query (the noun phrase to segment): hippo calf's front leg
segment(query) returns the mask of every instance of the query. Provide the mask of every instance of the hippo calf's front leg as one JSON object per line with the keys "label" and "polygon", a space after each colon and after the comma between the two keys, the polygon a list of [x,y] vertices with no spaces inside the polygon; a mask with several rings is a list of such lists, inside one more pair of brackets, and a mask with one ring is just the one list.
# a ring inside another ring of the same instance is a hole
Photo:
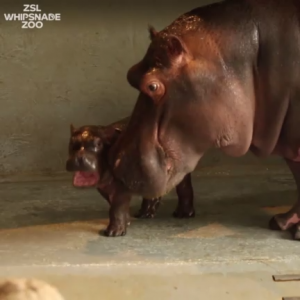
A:
{"label": "hippo calf's front leg", "polygon": [[287,163],[292,173],[296,183],[298,194],[298,200],[294,206],[287,212],[282,214],[275,215],[270,221],[269,225],[272,230],[283,230],[294,229],[293,232],[295,241],[296,240],[300,240],[300,162],[298,162],[287,160]]}
{"label": "hippo calf's front leg", "polygon": [[109,212],[109,224],[107,228],[104,232],[105,235],[109,237],[113,237],[122,236],[126,235],[127,226],[129,223],[129,207],[131,198],[131,194],[127,193],[128,192],[124,192],[122,193],[115,193],[115,194],[111,196],[111,200],[110,202],[111,204]]}

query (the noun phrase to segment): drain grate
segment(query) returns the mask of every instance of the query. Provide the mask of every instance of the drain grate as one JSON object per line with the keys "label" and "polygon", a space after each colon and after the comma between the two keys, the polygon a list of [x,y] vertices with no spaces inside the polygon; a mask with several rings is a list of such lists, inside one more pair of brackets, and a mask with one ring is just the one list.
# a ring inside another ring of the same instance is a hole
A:
{"label": "drain grate", "polygon": [[300,281],[300,274],[292,274],[288,275],[274,275],[272,276],[274,281],[276,282],[293,281]]}
{"label": "drain grate", "polygon": [[[296,281],[300,281],[300,274],[289,274],[285,275],[273,275],[272,277],[275,282],[281,282]],[[297,297],[282,297],[282,300],[300,300],[300,296],[295,296]]]}

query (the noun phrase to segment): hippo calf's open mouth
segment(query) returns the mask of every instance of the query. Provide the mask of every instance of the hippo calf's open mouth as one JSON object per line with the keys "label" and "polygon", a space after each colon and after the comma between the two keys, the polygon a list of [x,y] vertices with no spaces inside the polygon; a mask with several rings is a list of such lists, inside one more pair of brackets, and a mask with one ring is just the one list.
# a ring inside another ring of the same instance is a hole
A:
{"label": "hippo calf's open mouth", "polygon": [[77,171],[74,173],[73,180],[73,185],[76,187],[94,187],[98,185],[99,181],[99,173],[95,171],[96,172],[87,172],[81,171]]}

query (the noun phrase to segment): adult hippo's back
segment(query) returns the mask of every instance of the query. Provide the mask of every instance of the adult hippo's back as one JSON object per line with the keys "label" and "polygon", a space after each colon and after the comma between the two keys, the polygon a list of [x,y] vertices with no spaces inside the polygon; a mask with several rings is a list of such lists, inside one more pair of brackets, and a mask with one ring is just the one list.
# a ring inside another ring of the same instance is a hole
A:
{"label": "adult hippo's back", "polygon": [[[185,175],[193,171],[199,160],[208,149],[217,148],[229,155],[238,157],[247,153],[250,148],[257,156],[280,155],[286,160],[300,188],[300,0],[229,0],[195,9],[181,16],[170,25],[158,33],[153,27],[149,29],[151,43],[143,59],[128,71],[128,82],[140,92],[127,129],[112,150],[110,160],[115,176],[121,179],[132,191],[147,197],[158,197],[166,193],[183,179]],[[272,228],[285,230],[300,222],[300,200],[287,214],[274,216],[270,223]],[[295,238],[300,239],[300,229],[295,233]]]}

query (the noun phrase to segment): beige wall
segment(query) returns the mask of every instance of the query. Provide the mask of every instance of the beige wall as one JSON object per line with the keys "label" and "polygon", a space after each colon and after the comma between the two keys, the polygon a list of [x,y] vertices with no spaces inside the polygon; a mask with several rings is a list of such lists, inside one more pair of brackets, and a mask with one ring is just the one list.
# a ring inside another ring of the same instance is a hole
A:
{"label": "beige wall", "polygon": [[[45,23],[42,30],[23,30],[19,22],[3,22],[3,12],[16,12],[22,9],[21,5],[1,4],[0,61],[0,101],[1,105],[0,116],[0,176],[18,172],[26,174],[37,173],[52,173],[64,171],[70,123],[73,122],[77,126],[85,124],[105,124],[129,114],[135,101],[136,93],[126,82],[126,73],[129,67],[141,58],[149,44],[147,28],[148,23],[153,24],[157,29],[161,29],[182,13],[210,1],[165,1],[163,6],[161,1],[149,1],[143,0],[139,2],[127,0],[111,1],[106,0],[96,7],[91,3],[83,1],[85,7],[74,4],[40,5],[44,12],[61,12],[63,21],[54,23]],[[227,159],[218,155],[210,155],[204,160],[204,164],[232,163],[232,159]],[[252,158],[247,157],[234,162],[254,162]]]}

